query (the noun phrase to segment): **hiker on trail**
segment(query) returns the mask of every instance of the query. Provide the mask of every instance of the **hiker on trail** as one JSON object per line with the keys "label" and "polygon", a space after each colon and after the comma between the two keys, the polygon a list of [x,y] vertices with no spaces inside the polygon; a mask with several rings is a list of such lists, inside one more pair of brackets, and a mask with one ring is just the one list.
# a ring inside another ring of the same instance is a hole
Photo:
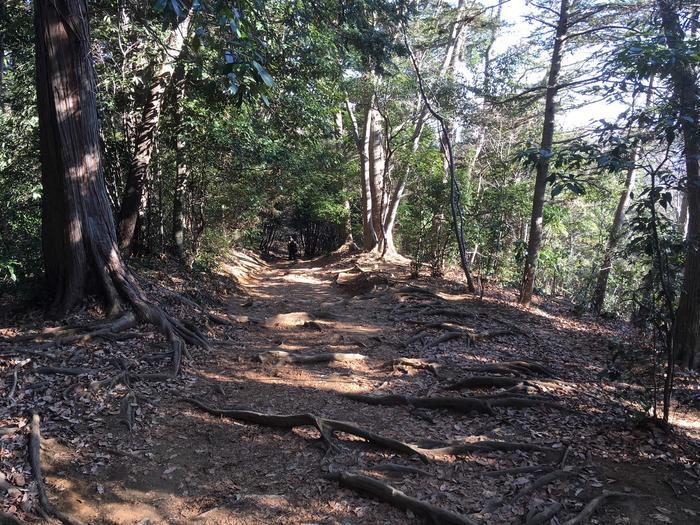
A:
{"label": "hiker on trail", "polygon": [[289,260],[295,260],[299,257],[298,256],[299,247],[295,238],[293,237],[289,237],[288,246],[288,254]]}

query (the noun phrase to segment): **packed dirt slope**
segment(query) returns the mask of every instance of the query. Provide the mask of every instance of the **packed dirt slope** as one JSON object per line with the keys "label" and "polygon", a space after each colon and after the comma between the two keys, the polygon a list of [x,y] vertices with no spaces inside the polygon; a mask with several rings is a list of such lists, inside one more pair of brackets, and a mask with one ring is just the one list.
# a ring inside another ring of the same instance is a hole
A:
{"label": "packed dirt slope", "polygon": [[[72,342],[59,348],[2,344],[5,389],[17,383],[8,404],[1,409],[3,510],[32,521],[38,509],[38,490],[27,455],[31,409],[40,413],[44,449],[41,456],[49,498],[56,507],[87,524],[211,523],[216,524],[396,524],[421,522],[498,524],[582,523],[589,508],[592,523],[700,523],[700,467],[697,462],[700,433],[697,410],[685,405],[675,407],[673,433],[642,422],[641,388],[627,380],[641,364],[633,359],[610,361],[630,336],[623,323],[575,316],[563,305],[543,303],[526,311],[516,306],[510,293],[489,289],[483,299],[464,294],[459,284],[408,278],[408,267],[380,265],[366,256],[317,261],[264,263],[253,256],[240,254],[206,282],[177,271],[142,269],[151,281],[187,295],[199,309],[171,300],[171,309],[200,321],[206,315],[210,349],[190,348],[181,377],[155,382],[133,372],[156,368],[164,345],[156,335]],[[684,376],[680,384],[691,387],[697,376]],[[126,380],[111,381],[121,365]],[[37,317],[21,321],[36,328]],[[7,336],[18,334],[15,326],[5,330]],[[152,287],[166,302],[169,295]]]}

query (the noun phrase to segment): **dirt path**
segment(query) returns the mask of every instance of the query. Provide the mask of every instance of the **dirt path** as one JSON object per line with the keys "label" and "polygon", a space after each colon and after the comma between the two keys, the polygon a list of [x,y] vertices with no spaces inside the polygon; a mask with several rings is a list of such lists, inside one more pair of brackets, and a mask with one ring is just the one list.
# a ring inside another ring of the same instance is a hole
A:
{"label": "dirt path", "polygon": [[[357,261],[344,260],[324,268],[313,262],[278,264],[262,269],[230,303],[228,315],[237,322],[234,329],[213,328],[217,342],[211,352],[196,355],[183,380],[139,389],[137,425],[131,434],[114,414],[95,411],[87,424],[76,424],[74,441],[60,444],[49,440],[49,486],[62,508],[91,523],[140,524],[180,523],[249,524],[395,524],[420,522],[414,513],[377,501],[324,478],[330,473],[353,472],[378,478],[412,496],[483,524],[524,523],[526,517],[559,502],[561,523],[577,514],[589,500],[607,490],[647,496],[606,505],[596,518],[598,523],[700,523],[699,477],[696,450],[688,436],[669,437],[630,424],[630,389],[620,382],[604,380],[609,339],[616,329],[546,311],[518,309],[504,297],[479,301],[443,287],[424,293],[398,281],[408,273],[404,268],[387,268],[374,282],[355,281],[356,274],[347,273]],[[377,406],[348,399],[345,394],[394,395],[424,397],[498,395],[499,389],[448,391],[443,387],[471,373],[466,368],[525,359],[540,363],[558,377],[557,382],[535,373],[525,388],[496,399],[486,413],[401,406]],[[342,432],[333,439],[338,448],[324,450],[313,427],[277,428],[211,415],[179,398],[195,397],[214,407],[244,408],[270,414],[306,413],[352,422],[378,434],[414,444],[426,440],[472,444],[471,449],[458,456],[426,453],[427,460],[378,447]],[[363,354],[367,359],[313,364],[281,363],[274,351],[305,357],[322,353]],[[532,488],[545,471],[494,475],[492,471],[534,465],[562,471],[549,483]],[[485,441],[534,444],[552,450],[476,450],[474,444]],[[436,369],[382,365],[401,357],[421,359]],[[440,335],[458,329],[470,332],[473,342],[466,335],[434,345]],[[413,338],[419,322],[449,323]],[[522,407],[518,401],[494,402],[515,397],[545,400],[541,406]],[[343,287],[334,282],[340,272],[351,283]]]}

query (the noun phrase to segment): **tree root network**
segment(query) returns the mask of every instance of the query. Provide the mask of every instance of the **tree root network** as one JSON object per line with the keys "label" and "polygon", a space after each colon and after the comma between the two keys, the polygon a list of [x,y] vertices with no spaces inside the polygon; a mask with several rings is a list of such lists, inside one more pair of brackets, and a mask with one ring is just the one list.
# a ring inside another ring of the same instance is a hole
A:
{"label": "tree root network", "polygon": [[60,521],[65,525],[83,525],[83,522],[74,517],[59,510],[52,504],[48,498],[43,478],[43,472],[40,455],[41,445],[40,418],[39,414],[34,412],[32,416],[30,441],[29,446],[29,454],[31,467],[36,481],[41,509],[48,515],[54,517]]}
{"label": "tree root network", "polygon": [[409,510],[423,517],[430,523],[449,525],[476,525],[475,522],[464,516],[446,510],[431,504],[407,495],[403,492],[379,480],[367,476],[346,472],[336,472],[325,475],[326,479],[332,480],[347,488],[357,491],[367,493],[382,501],[404,510]]}

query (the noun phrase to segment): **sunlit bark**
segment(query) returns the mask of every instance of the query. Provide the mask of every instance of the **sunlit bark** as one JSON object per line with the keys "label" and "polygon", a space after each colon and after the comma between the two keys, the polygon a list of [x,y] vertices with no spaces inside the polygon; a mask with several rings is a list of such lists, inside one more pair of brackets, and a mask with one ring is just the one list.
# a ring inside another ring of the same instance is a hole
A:
{"label": "sunlit bark", "polygon": [[528,246],[520,295],[520,303],[525,306],[530,303],[534,288],[536,268],[542,241],[543,227],[543,217],[547,180],[549,176],[549,167],[555,127],[556,101],[556,96],[558,92],[558,83],[562,62],[565,41],[569,25],[569,0],[561,0],[554,44],[550,63],[545,100],[544,122],[537,165]]}
{"label": "sunlit bark", "polygon": [[153,153],[166,87],[170,82],[178,60],[182,52],[189,28],[191,16],[189,12],[175,27],[166,42],[163,60],[157,73],[154,78],[145,103],[143,114],[136,133],[135,151],[128,173],[125,192],[120,207],[118,233],[120,250],[126,254],[130,254],[139,212],[145,199],[147,188],[147,174]]}

